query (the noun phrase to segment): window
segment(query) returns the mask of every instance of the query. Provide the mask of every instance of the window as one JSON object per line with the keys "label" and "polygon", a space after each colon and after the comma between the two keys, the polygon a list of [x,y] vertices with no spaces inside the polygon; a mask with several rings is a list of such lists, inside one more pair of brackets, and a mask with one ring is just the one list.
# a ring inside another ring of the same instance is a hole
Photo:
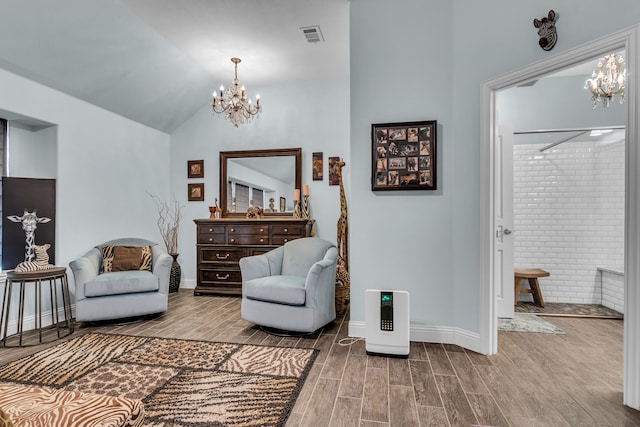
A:
{"label": "window", "polygon": [[249,187],[238,183],[236,183],[235,190],[236,212],[246,212],[249,207]]}
{"label": "window", "polygon": [[264,193],[262,189],[253,188],[252,190],[252,194],[251,205],[254,206],[263,208],[264,206]]}

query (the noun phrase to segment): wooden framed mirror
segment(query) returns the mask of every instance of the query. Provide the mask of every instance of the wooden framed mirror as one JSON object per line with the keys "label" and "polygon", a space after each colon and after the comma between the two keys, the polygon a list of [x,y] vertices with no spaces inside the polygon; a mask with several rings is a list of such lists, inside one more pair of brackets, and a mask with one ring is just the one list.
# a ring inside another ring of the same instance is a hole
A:
{"label": "wooden framed mirror", "polygon": [[[220,152],[220,206],[223,217],[245,216],[249,206],[259,206],[261,201],[265,216],[292,216],[294,207],[293,198],[295,189],[301,189],[301,148],[288,148],[282,149],[227,151]],[[273,199],[273,208],[270,207],[270,199]]]}

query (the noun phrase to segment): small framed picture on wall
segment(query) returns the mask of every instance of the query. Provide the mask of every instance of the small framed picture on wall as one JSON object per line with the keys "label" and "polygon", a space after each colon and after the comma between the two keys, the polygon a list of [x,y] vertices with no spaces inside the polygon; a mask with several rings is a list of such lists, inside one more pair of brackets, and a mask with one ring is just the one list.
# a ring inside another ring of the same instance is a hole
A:
{"label": "small framed picture on wall", "polygon": [[332,186],[339,185],[339,176],[336,169],[335,168],[335,164],[339,162],[340,161],[340,157],[330,157],[328,158],[329,162],[328,164],[329,174],[329,185]]}
{"label": "small framed picture on wall", "polygon": [[188,177],[189,179],[194,178],[204,178],[204,160],[191,160],[193,161],[188,161]]}
{"label": "small framed picture on wall", "polygon": [[314,181],[323,181],[323,152],[312,152],[312,176]]}
{"label": "small framed picture on wall", "polygon": [[188,184],[188,201],[204,201],[204,183],[197,183],[195,184]]}

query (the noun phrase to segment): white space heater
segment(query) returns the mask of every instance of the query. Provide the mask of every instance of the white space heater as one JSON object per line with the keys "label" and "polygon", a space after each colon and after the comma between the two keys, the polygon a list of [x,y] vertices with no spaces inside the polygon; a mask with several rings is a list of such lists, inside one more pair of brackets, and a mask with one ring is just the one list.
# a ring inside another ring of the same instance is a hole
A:
{"label": "white space heater", "polygon": [[409,354],[409,293],[405,291],[365,290],[365,320],[366,326],[365,330],[366,352],[370,355],[374,355],[406,358]]}

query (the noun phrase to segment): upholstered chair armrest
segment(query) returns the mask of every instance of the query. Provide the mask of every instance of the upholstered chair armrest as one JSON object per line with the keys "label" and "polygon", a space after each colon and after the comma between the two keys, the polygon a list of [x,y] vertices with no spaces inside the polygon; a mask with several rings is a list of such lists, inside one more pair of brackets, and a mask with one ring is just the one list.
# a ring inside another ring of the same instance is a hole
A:
{"label": "upholstered chair armrest", "polygon": [[100,265],[102,262],[102,254],[99,249],[94,248],[82,256],[69,264],[74,276],[75,290],[76,302],[85,298],[85,284],[99,275]]}
{"label": "upholstered chair armrest", "polygon": [[269,263],[267,257],[263,254],[259,254],[261,255],[257,255],[246,257],[244,257],[239,260],[239,264],[241,271],[242,277],[242,281],[245,282],[254,279],[269,276]]}
{"label": "upholstered chair armrest", "polygon": [[269,265],[269,275],[273,276],[282,274],[282,269],[284,254],[284,247],[282,246],[268,252],[264,254],[268,261]]}
{"label": "upholstered chair armrest", "polygon": [[159,292],[167,294],[169,293],[169,287],[170,275],[173,258],[158,245],[152,247],[153,258],[152,265],[153,263],[152,273],[159,278]]}
{"label": "upholstered chair armrest", "polygon": [[283,248],[279,247],[264,254],[257,255],[241,258],[239,262],[243,282],[254,279],[259,278],[276,275],[279,275],[281,271],[283,253]]}
{"label": "upholstered chair armrest", "polygon": [[310,307],[322,307],[329,306],[334,307],[335,291],[335,285],[336,269],[338,253],[336,247],[330,247],[327,251],[323,259],[312,265],[306,277],[305,286],[307,298],[306,305]]}

